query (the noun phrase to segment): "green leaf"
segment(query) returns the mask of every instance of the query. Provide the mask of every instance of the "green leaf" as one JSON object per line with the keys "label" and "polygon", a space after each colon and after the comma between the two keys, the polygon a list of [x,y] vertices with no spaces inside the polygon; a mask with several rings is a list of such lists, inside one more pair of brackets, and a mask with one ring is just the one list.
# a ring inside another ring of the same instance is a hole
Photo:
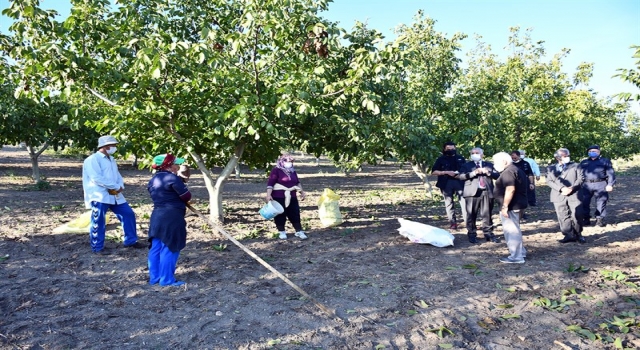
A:
{"label": "green leaf", "polygon": [[443,343],[438,345],[440,346],[438,347],[445,349],[449,349],[453,348],[453,345],[449,343]]}
{"label": "green leaf", "polygon": [[520,318],[521,316],[517,314],[506,314],[502,316],[501,317],[505,319]]}
{"label": "green leaf", "polygon": [[622,339],[618,337],[617,337],[614,342],[614,345],[616,349],[624,349],[622,342]]}
{"label": "green leaf", "polygon": [[500,304],[495,306],[498,308],[504,309],[513,308],[513,305],[511,304]]}
{"label": "green leaf", "polygon": [[280,339],[272,339],[267,342],[267,345],[272,346],[276,345],[281,344],[282,340]]}
{"label": "green leaf", "polygon": [[326,70],[322,67],[317,67],[314,69],[314,73],[317,75],[322,75],[325,71]]}
{"label": "green leaf", "polygon": [[151,75],[153,79],[159,79],[161,76],[161,72],[160,67],[155,67],[153,70]]}

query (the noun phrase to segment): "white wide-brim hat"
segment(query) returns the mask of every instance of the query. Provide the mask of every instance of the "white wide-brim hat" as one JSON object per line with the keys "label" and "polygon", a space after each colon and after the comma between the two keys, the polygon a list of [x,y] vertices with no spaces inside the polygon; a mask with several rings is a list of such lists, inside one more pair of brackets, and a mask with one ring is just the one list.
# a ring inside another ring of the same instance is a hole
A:
{"label": "white wide-brim hat", "polygon": [[118,144],[118,141],[114,137],[110,135],[106,135],[99,138],[98,143],[98,149],[108,145],[113,145]]}

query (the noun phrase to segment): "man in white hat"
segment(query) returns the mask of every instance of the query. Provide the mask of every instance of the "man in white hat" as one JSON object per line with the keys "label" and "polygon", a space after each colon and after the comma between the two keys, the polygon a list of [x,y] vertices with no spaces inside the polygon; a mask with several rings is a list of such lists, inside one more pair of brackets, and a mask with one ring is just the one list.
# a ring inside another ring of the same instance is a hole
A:
{"label": "man in white hat", "polygon": [[83,165],[83,181],[84,199],[86,208],[92,210],[90,230],[90,244],[93,252],[98,254],[107,255],[111,252],[104,248],[106,227],[106,212],[110,209],[120,221],[124,232],[124,247],[143,248],[147,246],[137,241],[136,222],[135,214],[122,194],[124,187],[123,179],[117,168],[117,164],[112,155],[116,152],[118,142],[111,134],[99,138],[97,152],[87,158]]}

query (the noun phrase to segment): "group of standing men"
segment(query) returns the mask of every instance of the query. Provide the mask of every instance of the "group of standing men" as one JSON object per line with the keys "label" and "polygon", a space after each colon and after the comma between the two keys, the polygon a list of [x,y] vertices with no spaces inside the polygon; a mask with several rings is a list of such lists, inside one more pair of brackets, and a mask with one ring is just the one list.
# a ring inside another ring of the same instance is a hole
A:
{"label": "group of standing men", "polygon": [[[470,151],[470,162],[459,155],[453,142],[446,142],[443,147],[443,154],[436,161],[432,169],[432,175],[438,176],[436,185],[442,192],[450,228],[456,231],[458,227],[453,196],[458,196],[462,215],[466,225],[469,243],[478,243],[476,220],[482,219],[482,231],[487,242],[500,243],[493,231],[492,213],[495,199],[500,203],[500,214],[504,235],[510,253],[509,257],[500,260],[506,263],[523,263],[526,252],[522,244],[522,234],[520,228],[520,221],[525,218],[524,211],[528,206],[536,206],[535,181],[540,179],[540,170],[535,160],[526,157],[525,151],[500,152],[493,156],[493,163],[484,160],[483,150],[477,146]],[[596,201],[595,217],[597,226],[604,226],[608,196],[615,183],[615,174],[610,160],[600,156],[600,146],[594,144],[587,149],[588,157],[579,163],[571,162],[569,149],[559,148],[554,155],[557,163],[547,166],[546,182],[551,189],[550,200],[554,205],[561,231],[565,237],[558,242],[564,243],[573,242],[587,243],[581,232],[584,225],[590,225],[590,202],[595,195]]]}

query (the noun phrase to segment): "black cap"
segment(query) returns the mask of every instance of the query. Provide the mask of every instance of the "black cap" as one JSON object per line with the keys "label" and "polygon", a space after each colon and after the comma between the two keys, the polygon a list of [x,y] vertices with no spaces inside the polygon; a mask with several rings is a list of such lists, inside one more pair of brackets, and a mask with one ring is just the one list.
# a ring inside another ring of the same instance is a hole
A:
{"label": "black cap", "polygon": [[592,149],[596,149],[600,150],[600,146],[596,144],[597,145],[592,145],[588,147],[587,151],[591,150]]}

